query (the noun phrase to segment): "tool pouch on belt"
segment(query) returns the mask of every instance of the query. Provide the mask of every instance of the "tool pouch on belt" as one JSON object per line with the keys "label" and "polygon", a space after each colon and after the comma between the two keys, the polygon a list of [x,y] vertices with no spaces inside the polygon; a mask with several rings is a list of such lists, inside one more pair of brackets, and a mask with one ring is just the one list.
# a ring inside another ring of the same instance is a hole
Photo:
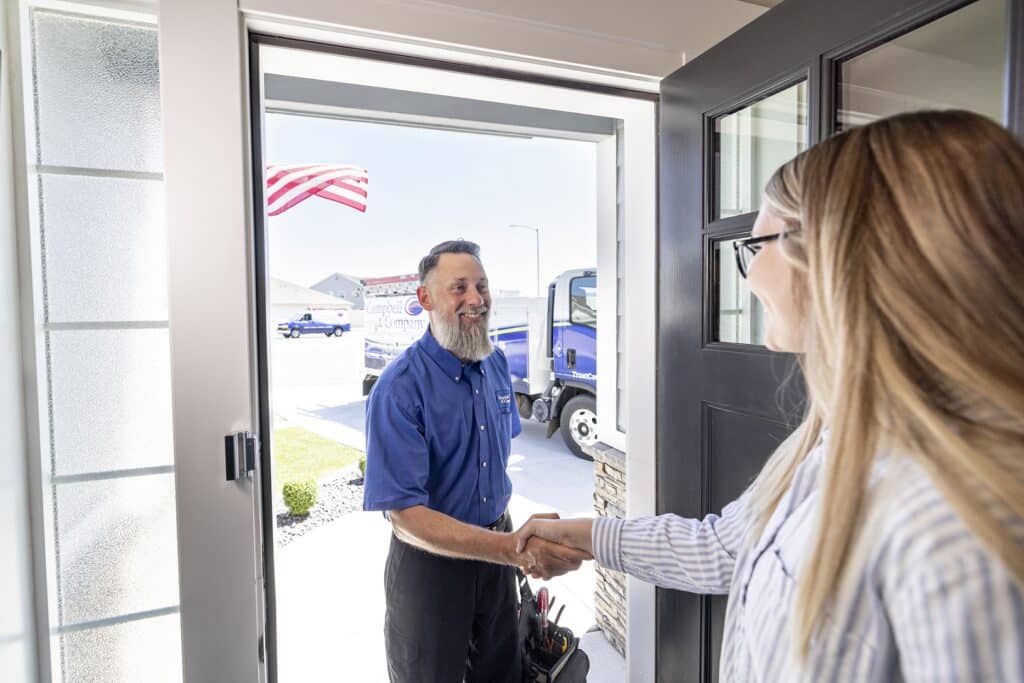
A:
{"label": "tool pouch on belt", "polygon": [[519,604],[518,636],[523,662],[523,683],[585,683],[589,669],[589,658],[579,647],[579,640],[568,628],[559,626],[554,622],[548,622],[546,628],[542,625],[542,617],[537,598],[532,591],[524,574],[517,569],[520,599]]}

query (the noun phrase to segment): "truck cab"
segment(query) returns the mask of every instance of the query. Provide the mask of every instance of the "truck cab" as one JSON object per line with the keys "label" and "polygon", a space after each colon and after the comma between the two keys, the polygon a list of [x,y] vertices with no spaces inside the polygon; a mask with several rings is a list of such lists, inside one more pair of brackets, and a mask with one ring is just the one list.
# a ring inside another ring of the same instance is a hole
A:
{"label": "truck cab", "polygon": [[521,417],[547,423],[549,437],[559,430],[568,448],[578,457],[590,459],[583,449],[597,442],[596,378],[597,269],[573,269],[561,274],[549,285],[547,299],[530,299],[520,298],[494,301],[491,339],[506,355]]}

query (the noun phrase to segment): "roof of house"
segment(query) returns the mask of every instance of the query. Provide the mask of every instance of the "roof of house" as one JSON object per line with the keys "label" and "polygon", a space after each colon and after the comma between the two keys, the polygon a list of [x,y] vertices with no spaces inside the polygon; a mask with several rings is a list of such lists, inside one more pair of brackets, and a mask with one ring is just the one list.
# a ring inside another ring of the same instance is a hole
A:
{"label": "roof of house", "polygon": [[336,272],[309,286],[312,289],[316,289],[325,286],[338,279],[343,279],[353,283],[361,285],[366,281],[362,278],[348,274],[339,272]]}
{"label": "roof of house", "polygon": [[314,306],[324,308],[336,308],[348,310],[353,309],[353,303],[294,283],[271,277],[270,282],[270,293],[269,297],[271,305]]}
{"label": "roof of house", "polygon": [[387,284],[413,282],[414,281],[418,282],[419,276],[415,273],[408,274],[389,276],[385,277],[371,278],[364,279],[363,282],[366,286],[370,286]]}

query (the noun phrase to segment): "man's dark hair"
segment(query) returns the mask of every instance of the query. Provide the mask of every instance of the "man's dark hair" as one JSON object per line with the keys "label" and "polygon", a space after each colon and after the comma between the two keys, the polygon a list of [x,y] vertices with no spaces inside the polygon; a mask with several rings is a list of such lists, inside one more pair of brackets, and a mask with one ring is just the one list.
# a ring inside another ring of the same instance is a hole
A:
{"label": "man's dark hair", "polygon": [[420,284],[424,284],[427,276],[437,265],[442,254],[468,254],[472,256],[479,262],[480,258],[480,246],[471,241],[458,239],[443,242],[435,246],[420,260],[418,272]]}

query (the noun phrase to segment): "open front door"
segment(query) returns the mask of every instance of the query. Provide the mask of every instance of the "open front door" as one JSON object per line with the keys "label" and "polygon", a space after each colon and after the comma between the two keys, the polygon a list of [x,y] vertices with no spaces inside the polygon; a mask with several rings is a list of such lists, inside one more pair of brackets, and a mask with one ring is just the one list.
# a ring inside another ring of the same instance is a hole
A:
{"label": "open front door", "polygon": [[[735,269],[731,241],[748,235],[759,207],[762,188],[774,170],[803,149],[838,130],[902,111],[929,108],[974,109],[1022,133],[1022,3],[1018,0],[979,0],[975,2],[872,0],[858,3],[788,0],[662,81],[660,172],[658,391],[658,511],[697,517],[718,511],[744,490],[774,448],[801,418],[799,377],[788,391],[778,392],[782,379],[797,371],[794,358],[764,348],[764,314]],[[725,599],[659,589],[657,601],[657,681],[717,681]]]}

